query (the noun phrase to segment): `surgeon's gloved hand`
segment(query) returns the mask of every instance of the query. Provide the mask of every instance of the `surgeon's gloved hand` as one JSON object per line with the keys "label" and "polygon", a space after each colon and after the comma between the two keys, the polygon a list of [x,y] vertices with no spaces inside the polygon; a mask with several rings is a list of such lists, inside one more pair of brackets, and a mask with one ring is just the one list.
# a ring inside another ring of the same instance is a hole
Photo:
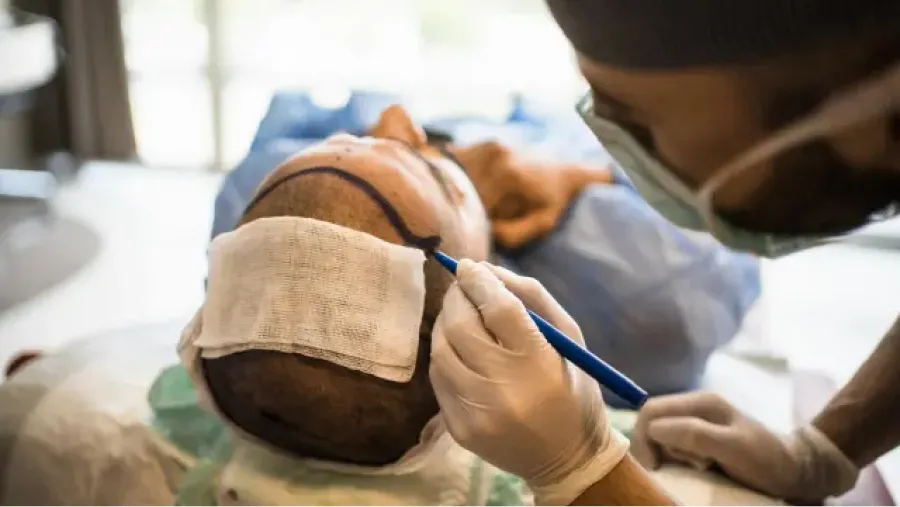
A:
{"label": "surgeon's gloved hand", "polygon": [[461,260],[458,267],[457,281],[448,292],[434,327],[430,375],[446,427],[458,443],[499,468],[525,479],[540,504],[568,504],[613,469],[627,453],[627,440],[610,427],[598,385],[595,381],[567,362],[550,346],[525,312],[526,305],[573,339],[584,344],[579,327],[539,283],[498,267]]}
{"label": "surgeon's gloved hand", "polygon": [[642,408],[632,436],[632,451],[639,462],[647,468],[656,468],[667,460],[702,466],[715,464],[734,480],[772,496],[796,502],[814,502],[849,491],[855,483],[860,470],[825,435],[812,426],[803,427],[788,436],[777,436],[756,421],[742,414],[721,397],[710,393],[688,393],[651,399]]}

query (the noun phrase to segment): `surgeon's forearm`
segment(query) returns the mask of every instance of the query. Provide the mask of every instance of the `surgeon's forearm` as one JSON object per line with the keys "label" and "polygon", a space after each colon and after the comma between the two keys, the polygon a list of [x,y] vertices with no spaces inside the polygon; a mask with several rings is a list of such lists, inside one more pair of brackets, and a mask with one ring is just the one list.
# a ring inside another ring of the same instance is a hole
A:
{"label": "surgeon's forearm", "polygon": [[900,427],[897,417],[900,412],[900,319],[898,319],[888,333],[846,386],[835,396],[812,423],[826,435],[859,467],[864,467],[900,444]]}
{"label": "surgeon's forearm", "polygon": [[574,501],[571,505],[677,505],[662,488],[629,454],[607,475],[586,490]]}

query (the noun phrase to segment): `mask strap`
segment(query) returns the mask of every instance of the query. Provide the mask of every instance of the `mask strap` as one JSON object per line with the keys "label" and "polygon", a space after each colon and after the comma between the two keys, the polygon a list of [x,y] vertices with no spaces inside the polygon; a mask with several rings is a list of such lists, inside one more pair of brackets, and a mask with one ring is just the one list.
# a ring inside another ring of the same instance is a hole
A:
{"label": "mask strap", "polygon": [[716,191],[725,183],[744,171],[778,154],[802,144],[814,138],[822,137],[834,132],[843,130],[876,117],[886,115],[900,107],[900,64],[875,78],[865,81],[827,101],[816,111],[806,118],[782,129],[766,140],[722,166],[713,176],[702,185],[697,194],[701,211],[710,226],[716,226],[709,221],[714,217],[712,199]]}

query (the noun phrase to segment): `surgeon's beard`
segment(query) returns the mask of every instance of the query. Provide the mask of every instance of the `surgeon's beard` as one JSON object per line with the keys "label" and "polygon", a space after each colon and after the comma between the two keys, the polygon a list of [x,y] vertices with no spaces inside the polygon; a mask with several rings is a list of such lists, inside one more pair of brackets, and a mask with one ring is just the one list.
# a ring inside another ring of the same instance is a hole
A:
{"label": "surgeon's beard", "polygon": [[751,195],[739,209],[721,211],[722,216],[734,225],[747,229],[789,235],[831,235],[844,233],[866,224],[872,215],[900,202],[900,168],[876,167],[864,169],[853,168],[844,162],[827,142],[819,140],[782,154],[775,160],[771,176]]}

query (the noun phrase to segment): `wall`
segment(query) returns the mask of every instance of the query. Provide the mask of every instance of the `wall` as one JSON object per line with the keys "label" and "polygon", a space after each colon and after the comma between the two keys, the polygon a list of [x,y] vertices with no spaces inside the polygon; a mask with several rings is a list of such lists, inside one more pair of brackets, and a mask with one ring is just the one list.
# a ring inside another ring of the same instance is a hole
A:
{"label": "wall", "polygon": [[27,168],[31,163],[28,134],[29,130],[27,121],[27,117],[23,112],[6,116],[0,116],[0,168]]}
{"label": "wall", "polygon": [[[28,129],[27,120],[24,114],[13,114],[0,117],[0,168],[25,167],[29,161],[28,153],[29,149],[27,135]],[[0,0],[0,29],[2,29],[3,21],[7,19],[6,15],[11,0]]]}

